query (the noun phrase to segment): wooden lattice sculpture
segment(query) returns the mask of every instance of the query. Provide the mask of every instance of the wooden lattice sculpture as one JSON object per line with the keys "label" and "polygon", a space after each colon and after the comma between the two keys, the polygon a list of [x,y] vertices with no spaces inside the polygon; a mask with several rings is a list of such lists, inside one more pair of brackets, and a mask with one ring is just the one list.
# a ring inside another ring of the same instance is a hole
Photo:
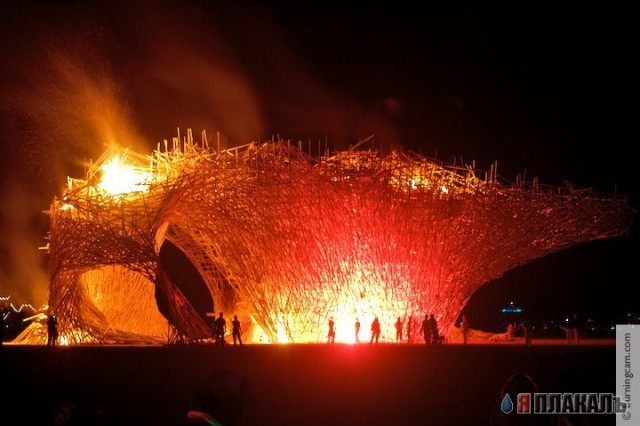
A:
{"label": "wooden lattice sculpture", "polygon": [[[591,191],[539,186],[537,182],[508,184],[497,179],[494,167],[487,174],[471,168],[442,164],[414,154],[393,152],[383,155],[371,149],[354,149],[311,157],[284,140],[221,150],[211,148],[204,133],[201,145],[194,144],[190,131],[188,136],[145,157],[114,149],[90,167],[86,179],[69,179],[63,198],[53,200],[50,210],[50,309],[58,315],[61,334],[68,343],[93,342],[107,343],[162,342],[175,338],[198,342],[212,337],[205,317],[197,312],[163,270],[159,258],[160,245],[167,239],[183,251],[199,271],[215,302],[215,310],[238,315],[252,331],[250,338],[276,342],[315,342],[325,340],[327,318],[334,317],[338,341],[352,341],[355,318],[363,324],[363,338],[367,338],[368,326],[376,315],[381,321],[383,338],[393,336],[393,322],[400,316],[417,342],[418,325],[426,313],[434,313],[444,334],[449,332],[464,305],[478,288],[513,267],[577,243],[625,234],[634,216],[625,199],[599,196]],[[108,183],[110,170],[118,161],[138,166],[118,167],[119,178],[131,177],[126,188]],[[168,307],[161,316],[156,300],[164,299]]]}

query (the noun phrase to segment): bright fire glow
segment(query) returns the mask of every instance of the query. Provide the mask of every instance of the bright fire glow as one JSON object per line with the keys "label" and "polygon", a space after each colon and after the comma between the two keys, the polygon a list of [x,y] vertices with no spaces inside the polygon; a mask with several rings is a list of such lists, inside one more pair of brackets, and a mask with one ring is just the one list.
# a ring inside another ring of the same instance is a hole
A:
{"label": "bright fire glow", "polygon": [[284,324],[282,322],[278,322],[275,327],[276,329],[276,334],[275,341],[272,340],[263,329],[263,328],[256,324],[254,324],[249,342],[255,344],[267,344],[276,343],[283,344],[290,343],[289,338],[286,333]]}
{"label": "bright fire glow", "polygon": [[[307,306],[313,306],[314,300],[326,300],[330,301],[322,311],[321,317],[310,318],[303,312],[275,313],[271,319],[274,325],[273,339],[253,319],[254,327],[250,342],[255,343],[328,343],[328,319],[333,317],[335,330],[335,342],[348,344],[369,343],[371,336],[371,325],[375,317],[378,317],[381,324],[380,342],[395,342],[395,321],[399,316],[403,324],[403,339],[407,339],[407,326],[409,306],[406,296],[412,292],[409,280],[398,277],[394,287],[396,296],[401,296],[396,299],[386,291],[384,271],[372,263],[355,260],[339,262],[340,275],[334,285],[325,286],[308,295]],[[360,331],[356,342],[355,328],[356,318],[360,323]],[[413,319],[415,325],[419,319],[415,315]],[[309,326],[309,321],[315,325]]]}
{"label": "bright fire glow", "polygon": [[66,203],[60,207],[61,212],[62,211],[74,210],[75,208],[72,204]]}
{"label": "bright fire glow", "polygon": [[[362,262],[354,262],[353,272],[345,274],[345,282],[341,289],[336,296],[336,312],[328,313],[334,318],[335,324],[336,342],[347,343],[351,344],[356,343],[355,328],[356,318],[360,323],[360,331],[358,336],[360,343],[368,343],[371,337],[371,324],[376,316],[380,319],[382,332],[380,341],[394,341],[395,335],[393,325],[395,320],[398,316],[405,320],[405,314],[407,307],[406,300],[393,300],[384,290],[385,286],[381,285],[384,278],[373,265]],[[397,292],[408,292],[409,283],[405,281],[397,283]],[[342,268],[346,270],[350,267],[348,262],[342,262]],[[326,331],[323,337],[328,337],[328,321],[325,325]]]}
{"label": "bright fire glow", "polygon": [[278,343],[289,343],[289,339],[285,331],[284,323],[280,322],[276,325],[277,339]]}
{"label": "bright fire glow", "polygon": [[151,173],[143,171],[139,168],[129,164],[125,164],[118,154],[111,160],[103,164],[100,168],[102,172],[102,179],[98,185],[101,189],[110,194],[115,196],[135,192],[147,192],[151,178]]}

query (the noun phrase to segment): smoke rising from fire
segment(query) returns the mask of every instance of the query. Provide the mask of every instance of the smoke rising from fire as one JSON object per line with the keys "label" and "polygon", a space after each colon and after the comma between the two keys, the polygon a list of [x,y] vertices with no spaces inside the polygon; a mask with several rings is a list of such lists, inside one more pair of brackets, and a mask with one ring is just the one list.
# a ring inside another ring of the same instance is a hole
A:
{"label": "smoke rising from fire", "polygon": [[130,123],[127,106],[112,76],[109,63],[104,57],[102,34],[81,24],[77,32],[64,30],[65,25],[45,25],[35,17],[43,18],[42,11],[30,10],[23,19],[35,18],[33,22],[18,21],[25,29],[16,24],[4,27],[3,38],[9,33],[14,37],[13,46],[3,45],[3,55],[7,60],[1,71],[3,80],[7,82],[0,109],[4,126],[2,134],[2,188],[3,206],[0,227],[3,237],[1,241],[3,258],[0,264],[0,293],[13,295],[16,302],[46,303],[47,278],[46,257],[38,254],[37,248],[43,245],[48,222],[42,211],[47,209],[54,194],[59,194],[67,175],[81,175],[88,159],[99,157],[107,144],[124,142],[139,147],[139,138]]}
{"label": "smoke rising from fire", "polygon": [[382,109],[360,105],[348,95],[331,89],[318,78],[286,31],[269,10],[255,6],[213,6],[197,2],[137,2],[133,4],[114,1],[99,5],[17,6],[3,18],[2,53],[7,60],[0,70],[3,80],[8,82],[0,107],[2,118],[1,149],[4,165],[1,175],[4,206],[0,228],[3,234],[0,268],[0,294],[15,294],[41,304],[46,293],[46,256],[39,255],[35,248],[42,245],[47,228],[45,211],[54,194],[59,194],[67,175],[82,176],[87,160],[97,158],[111,142],[147,152],[163,139],[173,136],[177,127],[220,132],[225,147],[270,137],[274,133],[297,139],[327,137],[335,145],[345,145],[373,133],[386,144],[395,145],[395,132]]}
{"label": "smoke rising from fire", "polygon": [[153,5],[138,3],[116,10],[122,34],[126,34],[126,46],[122,46],[116,59],[120,80],[135,100],[138,124],[151,139],[151,143],[174,135],[176,127],[219,132],[234,145],[262,137],[263,119],[258,98],[245,72],[220,34],[214,11],[202,11],[186,3],[175,9],[163,3]]}
{"label": "smoke rising from fire", "polygon": [[3,245],[1,251],[4,262],[9,267],[0,269],[0,295],[6,296],[11,294],[13,303],[32,303],[36,308],[47,303],[48,275],[43,267],[45,255],[43,251],[38,250],[38,245],[44,245],[43,235],[40,233],[46,219],[43,215],[38,216],[25,213],[37,211],[40,206],[24,184],[18,181],[11,181],[12,191],[2,195],[6,198],[0,213],[0,220],[2,224]]}

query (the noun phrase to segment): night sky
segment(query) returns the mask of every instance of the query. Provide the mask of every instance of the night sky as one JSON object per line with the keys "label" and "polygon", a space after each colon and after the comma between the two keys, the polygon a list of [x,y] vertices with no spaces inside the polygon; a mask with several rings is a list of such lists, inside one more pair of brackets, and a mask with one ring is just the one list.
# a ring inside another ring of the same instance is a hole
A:
{"label": "night sky", "polygon": [[[327,139],[333,147],[343,148],[373,133],[382,148],[403,147],[445,160],[475,161],[483,169],[498,160],[500,174],[509,181],[519,174],[559,186],[566,182],[625,195],[637,206],[636,158],[629,151],[637,136],[631,112],[637,95],[637,70],[631,13],[613,4],[571,6],[537,2],[526,5],[449,2],[419,8],[334,6],[329,4],[214,6],[212,1],[106,2],[100,6],[69,2],[29,2],[4,7],[0,23],[0,79],[3,88],[0,101],[0,192],[4,201],[0,224],[4,238],[0,246],[0,294],[12,293],[17,301],[47,302],[46,256],[35,249],[44,244],[48,218],[41,213],[60,190],[67,175],[82,176],[86,161],[99,157],[110,137],[148,153],[160,140],[173,138],[177,128],[221,133],[224,145],[232,146],[277,135],[295,140]],[[609,320],[639,308],[629,293],[638,280],[638,237],[635,225],[630,237],[590,243],[546,257],[512,271],[481,289],[466,307],[473,325],[494,325],[496,311],[512,298],[533,318],[545,318],[578,311]]]}

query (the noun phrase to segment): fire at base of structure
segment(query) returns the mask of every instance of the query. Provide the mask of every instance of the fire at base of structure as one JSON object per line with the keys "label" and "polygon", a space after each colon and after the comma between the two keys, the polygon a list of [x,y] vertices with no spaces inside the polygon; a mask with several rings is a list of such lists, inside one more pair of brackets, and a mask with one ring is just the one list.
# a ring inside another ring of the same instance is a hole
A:
{"label": "fire at base of structure", "polygon": [[[198,341],[212,337],[206,318],[167,276],[159,260],[160,248],[166,239],[182,250],[199,271],[215,303],[215,310],[240,316],[248,341],[293,342],[326,341],[328,317],[334,317],[337,342],[353,342],[356,317],[363,325],[363,339],[374,316],[380,318],[383,339],[395,337],[394,322],[400,317],[410,338],[419,340],[421,322],[426,313],[434,314],[444,335],[455,330],[454,322],[471,295],[483,284],[502,275],[506,270],[576,243],[626,234],[634,214],[625,199],[596,195],[593,191],[541,186],[537,182],[508,184],[498,179],[494,168],[485,173],[471,167],[442,164],[415,154],[392,151],[386,154],[360,147],[331,154],[327,151],[312,157],[286,141],[255,143],[223,151],[211,148],[204,132],[202,144],[194,144],[191,133],[147,157],[114,148],[89,168],[86,179],[69,179],[63,198],[54,200],[50,208],[50,309],[58,315],[60,333],[68,343],[116,343],[165,342],[169,340]],[[166,307],[161,315],[157,300],[165,300]]]}

